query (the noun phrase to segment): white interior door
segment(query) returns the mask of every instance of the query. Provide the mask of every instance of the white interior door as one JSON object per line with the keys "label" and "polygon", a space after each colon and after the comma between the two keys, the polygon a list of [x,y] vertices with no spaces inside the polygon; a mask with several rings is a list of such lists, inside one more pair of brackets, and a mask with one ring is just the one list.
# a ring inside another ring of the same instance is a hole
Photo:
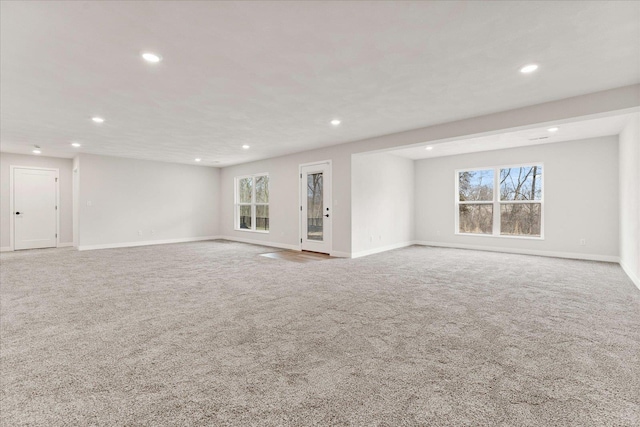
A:
{"label": "white interior door", "polygon": [[331,162],[324,162],[319,164],[301,165],[300,169],[301,185],[300,203],[301,207],[301,249],[310,251],[330,254],[332,247],[332,233],[331,190]]}
{"label": "white interior door", "polygon": [[14,243],[14,250],[57,247],[57,170],[52,170],[24,168],[13,168],[13,207]]}

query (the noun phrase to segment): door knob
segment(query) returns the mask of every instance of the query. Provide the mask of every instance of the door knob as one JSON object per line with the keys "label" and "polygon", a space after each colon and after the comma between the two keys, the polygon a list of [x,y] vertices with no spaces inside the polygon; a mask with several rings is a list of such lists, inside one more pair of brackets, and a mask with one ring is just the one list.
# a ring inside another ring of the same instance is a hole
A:
{"label": "door knob", "polygon": [[20,215],[20,212],[15,212],[16,215]]}
{"label": "door knob", "polygon": [[329,214],[326,214],[323,216],[328,217],[329,217]]}

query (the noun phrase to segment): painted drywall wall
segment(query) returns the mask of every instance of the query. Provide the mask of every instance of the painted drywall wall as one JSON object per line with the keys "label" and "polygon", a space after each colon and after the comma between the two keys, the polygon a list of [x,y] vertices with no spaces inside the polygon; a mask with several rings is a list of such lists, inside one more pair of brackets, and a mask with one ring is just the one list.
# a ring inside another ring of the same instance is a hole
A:
{"label": "painted drywall wall", "polygon": [[[475,136],[512,130],[531,125],[542,125],[546,123],[557,125],[578,117],[595,117],[613,112],[628,112],[640,106],[640,85],[633,85],[488,115],[436,125],[414,130],[386,135],[320,149],[225,167],[221,171],[220,204],[221,211],[219,227],[221,235],[230,238],[288,248],[297,248],[299,243],[298,164],[324,160],[333,160],[333,250],[335,256],[351,256],[351,155],[434,141],[438,143],[462,136]],[[261,234],[234,230],[234,206],[233,181],[236,176],[268,172],[271,180],[270,234]],[[340,126],[348,126],[347,120]]]}
{"label": "painted drywall wall", "polygon": [[[416,162],[416,241],[463,247],[477,247],[497,250],[514,251],[617,261],[619,254],[618,160],[618,138],[613,136],[574,141],[421,160]],[[454,234],[455,203],[455,171],[459,169],[537,163],[544,163],[544,240],[498,237],[458,235]],[[580,239],[586,239],[586,245],[580,245]]]}
{"label": "painted drywall wall", "polygon": [[72,183],[73,205],[73,246],[78,249],[79,241],[79,195],[80,183],[79,156],[74,156],[72,164]]}
{"label": "painted drywall wall", "polygon": [[217,228],[219,176],[220,172],[218,168],[167,163],[103,156],[81,154],[78,159],[80,171],[79,204],[79,249],[85,249],[176,241],[212,237],[218,234]]}
{"label": "painted drywall wall", "polygon": [[414,161],[385,153],[352,155],[351,189],[352,258],[412,244],[414,229]]}
{"label": "painted drywall wall", "polygon": [[11,246],[10,237],[10,166],[23,166],[59,169],[59,185],[60,199],[59,214],[60,220],[59,241],[61,245],[71,245],[74,238],[73,234],[72,177],[72,160],[68,159],[43,156],[0,153],[0,192],[1,196],[0,205],[0,246],[5,250]]}
{"label": "painted drywall wall", "polygon": [[[525,128],[531,125],[538,127],[549,125],[557,126],[563,123],[573,121],[577,118],[596,118],[614,113],[619,114],[637,112],[640,105],[640,84],[632,85],[525,107],[435,125],[413,130],[375,137],[346,144],[352,153],[360,153],[412,145],[420,145],[428,142],[432,145],[464,137],[471,137],[502,133]],[[341,126],[346,126],[349,122],[345,122]]]}
{"label": "painted drywall wall", "polygon": [[[299,171],[300,164],[332,160],[332,220],[333,254],[337,256],[349,256],[351,251],[350,196],[350,173],[351,153],[347,145],[338,146],[223,168],[221,174],[221,197],[220,230],[221,235],[235,240],[260,243],[286,248],[297,249],[300,241],[299,226],[299,214],[300,210],[299,191],[300,180]],[[269,234],[234,230],[234,177],[256,173],[268,173],[270,185],[269,191],[270,201],[270,229]]]}
{"label": "painted drywall wall", "polygon": [[636,115],[627,125],[619,136],[620,190],[620,259],[621,265],[640,289],[640,115]]}

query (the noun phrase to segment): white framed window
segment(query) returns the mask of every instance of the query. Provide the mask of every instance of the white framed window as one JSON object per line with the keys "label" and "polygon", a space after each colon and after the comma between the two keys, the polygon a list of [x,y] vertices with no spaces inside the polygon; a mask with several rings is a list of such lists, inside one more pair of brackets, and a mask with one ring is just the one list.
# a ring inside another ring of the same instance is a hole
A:
{"label": "white framed window", "polygon": [[249,231],[269,233],[269,177],[267,173],[236,177],[235,180],[235,229],[242,231]]}
{"label": "white framed window", "polygon": [[534,163],[526,165],[506,166],[456,170],[455,201],[455,234],[472,235],[544,239],[543,228],[544,230],[543,168],[543,163]]}

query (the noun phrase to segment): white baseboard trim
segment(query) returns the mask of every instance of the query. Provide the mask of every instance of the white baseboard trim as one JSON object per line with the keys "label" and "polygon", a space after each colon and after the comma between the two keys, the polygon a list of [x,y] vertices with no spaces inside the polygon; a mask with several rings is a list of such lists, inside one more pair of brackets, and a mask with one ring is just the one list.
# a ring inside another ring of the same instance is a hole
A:
{"label": "white baseboard trim", "polygon": [[272,242],[234,237],[230,236],[220,236],[215,239],[220,239],[232,241],[236,242],[245,243],[263,246],[272,247],[283,249],[286,249],[299,251],[300,250],[299,246],[289,244]]}
{"label": "white baseboard trim", "polygon": [[183,238],[148,241],[128,242],[107,244],[95,245],[81,245],[78,247],[78,251],[91,250],[121,248],[142,246],[166,244],[191,242],[220,239],[222,237],[216,236],[208,236],[204,237]]}
{"label": "white baseboard trim", "polygon": [[620,261],[620,265],[625,273],[626,273],[631,280],[640,291],[640,278],[632,271],[628,265],[627,265],[622,261]]}
{"label": "white baseboard trim", "polygon": [[12,247],[11,246],[7,246],[5,247],[0,247],[0,252],[8,252],[13,251]]}
{"label": "white baseboard trim", "polygon": [[618,256],[614,256],[590,254],[572,253],[566,252],[546,251],[510,248],[504,248],[474,245],[436,242],[422,241],[415,241],[414,244],[418,245],[440,247],[477,250],[495,252],[519,254],[541,256],[573,259],[597,261],[620,263],[620,260]]}
{"label": "white baseboard trim", "polygon": [[405,247],[415,244],[412,240],[408,242],[403,242],[385,246],[357,252],[351,254],[351,258],[358,258],[370,255],[388,251]]}
{"label": "white baseboard trim", "polygon": [[59,243],[57,247],[59,248],[66,247],[71,247],[73,246],[73,242],[67,242],[63,243]]}
{"label": "white baseboard trim", "polygon": [[330,254],[331,257],[346,258],[351,258],[351,254],[348,252],[336,251],[332,251]]}

